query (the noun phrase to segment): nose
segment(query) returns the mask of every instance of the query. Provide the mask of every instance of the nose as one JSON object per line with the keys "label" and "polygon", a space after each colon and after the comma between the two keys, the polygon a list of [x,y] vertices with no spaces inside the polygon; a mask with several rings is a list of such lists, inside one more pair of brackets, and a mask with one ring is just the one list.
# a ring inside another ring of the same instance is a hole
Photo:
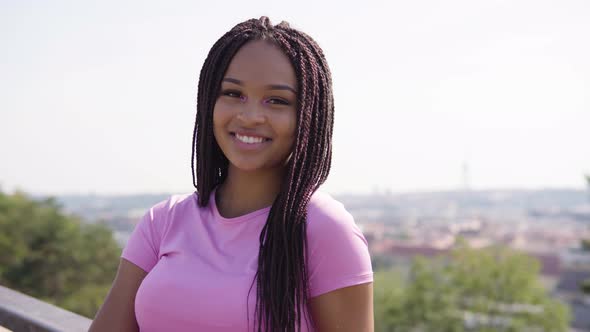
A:
{"label": "nose", "polygon": [[266,122],[266,115],[263,110],[261,106],[256,103],[245,102],[242,106],[237,115],[237,119],[245,126],[251,126],[260,124]]}

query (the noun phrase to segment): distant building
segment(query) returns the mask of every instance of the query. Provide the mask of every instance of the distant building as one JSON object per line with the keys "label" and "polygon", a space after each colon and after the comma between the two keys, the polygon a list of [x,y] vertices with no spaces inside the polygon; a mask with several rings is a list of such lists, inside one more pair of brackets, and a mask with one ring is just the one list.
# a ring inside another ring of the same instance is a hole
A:
{"label": "distant building", "polygon": [[571,268],[590,268],[590,251],[586,251],[581,249],[573,248],[563,251],[561,254],[561,258],[565,265]]}

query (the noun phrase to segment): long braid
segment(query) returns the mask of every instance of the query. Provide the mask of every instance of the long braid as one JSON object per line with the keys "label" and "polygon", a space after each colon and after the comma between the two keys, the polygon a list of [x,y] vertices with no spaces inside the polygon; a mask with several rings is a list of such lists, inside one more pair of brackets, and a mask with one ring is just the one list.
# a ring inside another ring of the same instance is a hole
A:
{"label": "long braid", "polygon": [[313,193],[327,178],[331,163],[331,145],[334,107],[333,102],[331,75],[322,50],[309,36],[292,28],[285,21],[273,27],[267,16],[239,23],[216,42],[207,56],[199,77],[197,107],[193,136],[191,162],[192,175],[201,206],[206,206],[213,189],[225,180],[229,162],[220,149],[213,135],[213,111],[223,76],[233,57],[244,44],[250,41],[263,39],[274,43],[288,56],[295,71],[298,85],[297,94],[297,126],[295,143],[280,190],[270,210],[268,218],[260,234],[259,245],[258,268],[252,284],[257,284],[255,320],[256,331],[299,331],[302,317],[308,324],[307,305],[309,288],[307,270],[307,205]]}

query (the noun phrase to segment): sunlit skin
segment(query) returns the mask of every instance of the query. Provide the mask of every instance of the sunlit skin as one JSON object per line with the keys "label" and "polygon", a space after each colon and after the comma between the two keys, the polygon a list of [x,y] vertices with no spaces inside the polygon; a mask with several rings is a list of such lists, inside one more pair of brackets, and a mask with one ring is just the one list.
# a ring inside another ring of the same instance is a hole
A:
{"label": "sunlit skin", "polygon": [[[225,74],[214,110],[213,122],[215,139],[229,162],[227,178],[217,191],[220,213],[226,217],[233,217],[245,214],[271,205],[278,193],[281,181],[284,175],[285,165],[291,152],[295,138],[296,124],[297,99],[296,90],[297,82],[294,70],[287,56],[276,46],[266,41],[259,40],[247,43],[234,56]],[[235,134],[264,138],[263,143],[251,144],[241,143]]]}

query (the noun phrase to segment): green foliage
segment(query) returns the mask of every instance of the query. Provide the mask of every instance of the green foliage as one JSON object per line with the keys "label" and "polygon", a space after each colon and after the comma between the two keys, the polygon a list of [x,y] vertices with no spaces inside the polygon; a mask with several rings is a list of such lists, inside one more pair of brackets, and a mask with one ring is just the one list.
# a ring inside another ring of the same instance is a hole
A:
{"label": "green foliage", "polygon": [[88,317],[93,317],[104,299],[115,276],[121,250],[115,241],[110,230],[100,225],[85,224],[75,217],[65,215],[53,198],[40,201],[32,200],[20,191],[8,196],[0,191],[0,284]]}
{"label": "green foliage", "polygon": [[586,251],[590,251],[590,239],[583,239],[582,238],[581,243],[582,250]]}
{"label": "green foliage", "polygon": [[581,282],[580,286],[580,290],[584,293],[590,295],[590,279],[585,279],[585,280]]}
{"label": "green foliage", "polygon": [[[462,244],[447,257],[431,260],[420,258],[414,260],[406,279],[392,272],[377,272],[375,279],[375,319],[377,332],[392,331],[450,331],[520,331],[526,328],[536,328],[541,331],[566,331],[570,318],[568,308],[558,301],[551,299],[538,280],[539,263],[533,258],[506,248],[496,247],[481,249],[472,249]],[[495,320],[499,324],[493,324],[490,319]]]}
{"label": "green foliage", "polygon": [[374,309],[375,317],[375,332],[396,331],[401,331],[405,323],[404,319],[406,310],[404,307],[405,298],[404,285],[400,272],[394,271],[382,271],[375,273],[374,284],[374,301],[375,305]]}

